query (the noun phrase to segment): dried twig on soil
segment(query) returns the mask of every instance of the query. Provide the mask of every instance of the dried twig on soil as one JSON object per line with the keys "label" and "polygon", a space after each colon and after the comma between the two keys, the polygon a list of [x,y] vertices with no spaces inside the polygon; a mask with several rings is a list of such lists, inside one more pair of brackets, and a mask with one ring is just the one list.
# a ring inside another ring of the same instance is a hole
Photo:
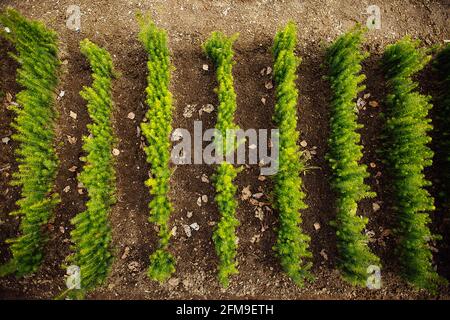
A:
{"label": "dried twig on soil", "polygon": [[15,96],[18,104],[10,107],[17,115],[12,125],[18,132],[11,137],[20,144],[16,151],[19,171],[14,173],[13,184],[21,187],[21,198],[17,203],[19,209],[11,214],[22,215],[20,227],[21,236],[7,241],[11,243],[12,259],[0,268],[0,275],[14,273],[19,276],[35,272],[38,268],[44,256],[43,247],[46,241],[43,231],[52,215],[52,211],[59,200],[58,195],[52,191],[58,165],[58,159],[53,145],[54,141],[54,124],[57,113],[54,107],[55,93],[55,88],[58,82],[57,76],[60,63],[58,59],[57,34],[53,31],[46,28],[42,23],[28,20],[12,9],[8,9],[0,15],[0,22],[5,28],[0,31],[1,35],[12,42],[15,46],[17,54],[11,54],[20,64],[17,74],[17,82],[25,88]]}
{"label": "dried twig on soil", "polygon": [[80,94],[87,102],[87,109],[93,123],[87,125],[90,135],[83,137],[83,149],[87,155],[81,159],[86,162],[78,179],[87,190],[89,198],[86,211],[80,213],[71,220],[75,228],[71,233],[73,255],[68,257],[69,262],[80,267],[81,291],[85,292],[103,283],[109,272],[113,257],[111,250],[111,233],[108,216],[111,207],[115,202],[115,173],[112,152],[114,137],[111,122],[111,116],[113,105],[111,94],[112,79],[115,75],[111,58],[108,52],[86,39],[80,42],[81,51],[89,61],[92,71],[93,82],[91,87],[84,87]]}
{"label": "dried twig on soil", "polygon": [[386,99],[385,151],[384,155],[392,180],[395,201],[394,207],[397,217],[397,225],[395,233],[399,240],[397,251],[405,279],[417,287],[434,291],[441,280],[432,265],[432,253],[429,246],[429,241],[438,237],[431,234],[428,224],[430,220],[429,213],[435,209],[434,200],[426,189],[432,183],[425,178],[424,169],[432,164],[433,153],[427,145],[431,140],[427,133],[432,129],[431,120],[427,118],[428,113],[432,106],[429,102],[430,97],[424,96],[415,91],[418,84],[413,81],[411,77],[425,66],[430,61],[430,56],[426,55],[425,49],[418,48],[419,43],[407,37],[387,47],[383,56],[383,65],[385,69],[389,93]]}
{"label": "dried twig on soil", "polygon": [[144,149],[147,156],[147,161],[151,167],[151,176],[146,182],[152,196],[149,206],[150,210],[150,221],[156,223],[159,229],[159,247],[150,257],[150,265],[148,271],[148,276],[153,279],[162,282],[168,279],[175,270],[175,259],[168,250],[171,233],[169,226],[169,220],[172,210],[172,206],[169,198],[170,178],[171,172],[169,167],[170,155],[170,134],[172,130],[172,95],[169,90],[171,71],[170,55],[167,43],[167,35],[165,31],[156,27],[149,18],[140,18],[141,29],[139,38],[148,53],[147,97],[146,102],[149,108],[146,114],[147,121],[141,123],[142,134],[146,138],[148,145]]}
{"label": "dried twig on soil", "polygon": [[295,56],[294,52],[296,44],[296,25],[290,22],[285,28],[277,33],[275,37],[273,51],[275,61],[274,66],[274,74],[276,86],[276,100],[274,120],[279,128],[279,165],[274,188],[275,200],[274,204],[279,212],[279,223],[277,241],[274,247],[279,257],[284,271],[299,285],[303,285],[305,279],[313,280],[310,270],[312,263],[306,261],[313,256],[309,250],[310,237],[303,232],[300,225],[302,221],[299,211],[308,207],[303,200],[305,196],[302,190],[302,181],[300,174],[304,169],[304,164],[300,159],[301,152],[298,145],[299,133],[297,129],[297,109],[298,91],[295,84],[297,68],[301,60]]}
{"label": "dried twig on soil", "polygon": [[369,265],[379,265],[379,260],[370,250],[368,246],[368,237],[362,233],[369,219],[357,215],[358,202],[367,197],[374,197],[375,193],[370,191],[369,186],[364,183],[364,179],[368,177],[366,166],[360,163],[362,156],[362,147],[360,143],[360,134],[356,131],[363,126],[358,124],[355,102],[358,93],[366,88],[359,84],[365,79],[365,75],[360,74],[362,61],[368,54],[361,51],[361,45],[363,38],[363,31],[359,26],[349,32],[339,37],[327,50],[326,62],[328,67],[328,74],[327,78],[330,82],[333,94],[331,104],[331,131],[329,141],[329,151],[327,156],[332,172],[331,185],[336,194],[337,215],[332,224],[335,228],[338,242],[339,260],[338,265],[345,279],[355,285],[365,286],[368,277],[367,270]]}
{"label": "dried twig on soil", "polygon": [[[215,244],[216,252],[219,258],[218,274],[219,282],[226,288],[229,284],[229,275],[238,274],[236,258],[237,246],[236,227],[240,224],[236,217],[237,200],[235,198],[237,188],[233,181],[239,171],[231,164],[225,161],[218,165],[217,171],[213,178],[214,185],[216,189],[216,193],[215,200],[218,206],[221,217],[213,234],[213,240]],[[217,32],[213,32],[209,39],[204,43],[203,48],[206,53],[213,61],[216,67],[217,80],[218,84],[217,92],[219,99],[219,104],[216,124],[216,128],[224,137],[228,129],[235,129],[238,127],[234,123],[234,113],[236,109],[236,96],[233,85],[234,85],[232,73],[233,57],[234,53],[232,47],[237,35],[231,37],[227,37],[221,33]],[[223,146],[217,143],[216,152],[226,155],[234,150],[234,144],[230,145],[226,143],[226,139],[222,139]]]}

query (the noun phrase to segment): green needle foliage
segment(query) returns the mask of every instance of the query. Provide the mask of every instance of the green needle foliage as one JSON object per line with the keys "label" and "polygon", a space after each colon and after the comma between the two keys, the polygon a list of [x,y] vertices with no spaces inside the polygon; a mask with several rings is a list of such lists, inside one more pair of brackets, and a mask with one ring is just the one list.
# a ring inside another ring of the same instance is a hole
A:
{"label": "green needle foliage", "polygon": [[165,31],[156,27],[150,19],[140,18],[141,29],[139,38],[148,54],[148,60],[147,65],[148,69],[147,86],[146,90],[147,96],[146,102],[149,107],[146,116],[147,122],[141,123],[142,133],[147,140],[148,145],[145,149],[147,161],[151,166],[151,176],[145,183],[150,189],[150,194],[153,196],[149,204],[150,212],[150,222],[156,223],[159,229],[159,247],[150,257],[150,265],[148,271],[148,275],[151,279],[162,282],[168,279],[175,270],[175,259],[168,250],[171,233],[169,226],[169,221],[172,210],[169,194],[171,171],[169,167],[170,155],[170,134],[172,130],[172,95],[169,90],[172,67],[170,61],[170,54],[167,44],[167,35]]}
{"label": "green needle foliage", "polygon": [[[18,114],[12,126],[16,131],[12,138],[19,143],[16,153],[19,170],[14,173],[12,184],[21,187],[21,198],[17,202],[18,210],[11,215],[21,215],[20,231],[21,235],[14,239],[7,240],[11,245],[12,259],[0,268],[0,275],[14,273],[19,276],[35,272],[39,267],[44,255],[43,250],[46,241],[44,231],[52,215],[52,211],[59,200],[58,195],[52,191],[58,166],[58,159],[53,145],[54,141],[54,125],[57,114],[54,105],[55,91],[58,81],[58,71],[60,64],[58,57],[57,34],[53,31],[46,28],[42,23],[28,20],[12,9],[7,9],[0,16],[1,34],[15,45],[17,54],[11,54],[13,58],[19,62],[20,66],[17,72],[17,82],[24,88],[16,97],[18,104],[10,108]],[[9,28],[10,32],[6,32],[4,28]]]}
{"label": "green needle foliage", "polygon": [[433,199],[425,187],[432,185],[425,177],[424,169],[432,164],[433,153],[427,145],[431,140],[427,133],[432,129],[431,120],[427,118],[428,113],[432,106],[429,102],[430,97],[422,95],[414,89],[419,85],[410,78],[429,62],[430,58],[424,49],[418,48],[419,43],[407,37],[387,47],[383,56],[383,65],[385,69],[389,93],[386,100],[387,104],[385,133],[386,137],[385,159],[387,163],[392,180],[395,200],[394,209],[396,213],[397,225],[395,232],[399,240],[398,245],[398,255],[403,271],[404,278],[415,286],[433,291],[441,280],[433,268],[432,261],[432,253],[428,244],[430,240],[436,239],[427,226],[430,222],[429,213],[435,210]]}
{"label": "green needle foliage", "polygon": [[379,265],[379,260],[370,250],[368,246],[368,237],[363,232],[369,219],[357,215],[358,202],[364,198],[374,197],[375,193],[370,191],[370,187],[363,182],[369,175],[364,164],[360,164],[362,156],[362,147],[360,143],[360,134],[356,131],[363,126],[358,123],[355,102],[358,92],[364,90],[365,86],[359,84],[365,79],[365,75],[361,73],[361,62],[368,55],[360,49],[363,38],[363,28],[357,27],[339,37],[327,50],[326,62],[328,66],[329,73],[327,77],[330,83],[333,94],[331,104],[331,131],[329,141],[329,150],[327,156],[332,172],[331,186],[336,194],[337,217],[332,223],[336,230],[339,261],[338,265],[345,279],[352,284],[365,286],[368,276],[367,271],[368,265]]}
{"label": "green needle foliage", "polygon": [[111,95],[112,85],[112,80],[115,76],[112,60],[108,52],[85,38],[80,44],[82,54],[88,59],[92,70],[93,81],[91,87],[84,87],[80,94],[87,102],[87,107],[92,123],[87,125],[90,135],[83,137],[83,149],[87,156],[81,159],[85,162],[83,170],[78,179],[87,190],[89,198],[87,202],[87,209],[76,216],[71,221],[75,229],[71,233],[74,254],[68,257],[69,262],[80,267],[81,283],[81,290],[85,292],[103,283],[109,272],[113,257],[111,246],[112,237],[108,218],[111,207],[115,202],[115,174],[112,150],[114,140],[111,118],[113,104]]}
{"label": "green needle foliage", "polygon": [[308,207],[303,200],[305,196],[302,190],[302,181],[300,174],[305,168],[304,164],[300,159],[300,151],[298,145],[299,133],[297,129],[297,108],[298,92],[295,82],[297,78],[296,70],[302,59],[296,57],[294,53],[296,42],[296,27],[294,23],[289,23],[285,28],[277,33],[274,40],[273,52],[275,60],[274,69],[274,74],[276,85],[276,100],[274,120],[279,128],[279,166],[275,181],[274,191],[275,197],[275,206],[279,212],[279,222],[277,242],[274,247],[280,259],[283,270],[299,285],[303,285],[305,279],[313,279],[309,271],[313,263],[304,261],[312,256],[309,247],[310,237],[303,232],[300,226],[302,221],[299,211]]}
{"label": "green needle foliage", "polygon": [[[236,217],[237,200],[235,198],[237,188],[233,182],[239,170],[229,163],[224,161],[218,166],[217,171],[213,179],[216,192],[215,200],[217,204],[221,218],[213,234],[213,239],[218,257],[219,257],[218,276],[219,281],[223,287],[229,286],[229,277],[234,274],[238,273],[236,260],[237,248],[236,228],[240,224]],[[233,59],[234,53],[232,47],[237,35],[227,37],[223,34],[218,32],[213,32],[209,39],[202,45],[205,52],[214,62],[216,69],[216,74],[218,85],[217,92],[219,100],[219,104],[216,124],[216,128],[224,137],[228,130],[237,129],[234,119],[234,113],[236,109],[236,95],[233,85],[234,82],[232,73]],[[223,149],[218,143],[216,151],[225,155],[233,151],[235,146],[226,143],[226,139],[222,139],[223,145]]]}
{"label": "green needle foliage", "polygon": [[436,98],[435,108],[436,112],[436,123],[435,128],[437,132],[438,141],[437,142],[438,151],[436,155],[436,160],[443,169],[440,173],[439,183],[441,192],[439,194],[442,204],[441,204],[448,218],[450,211],[450,116],[450,60],[450,44],[446,44],[440,51],[434,60],[434,64],[435,70],[438,74],[440,82],[439,88],[441,93]]}

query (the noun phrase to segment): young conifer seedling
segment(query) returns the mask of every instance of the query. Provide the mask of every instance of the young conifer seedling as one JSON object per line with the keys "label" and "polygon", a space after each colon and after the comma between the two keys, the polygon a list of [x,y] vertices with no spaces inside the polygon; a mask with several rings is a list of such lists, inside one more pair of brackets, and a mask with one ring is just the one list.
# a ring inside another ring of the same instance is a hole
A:
{"label": "young conifer seedling", "polygon": [[363,126],[358,124],[355,100],[358,93],[364,90],[365,86],[360,84],[365,79],[365,75],[360,73],[362,68],[361,63],[367,55],[361,48],[363,37],[363,29],[357,27],[335,40],[326,52],[326,63],[328,67],[328,77],[332,91],[329,148],[327,156],[332,172],[331,184],[336,196],[336,203],[337,211],[336,218],[332,223],[336,230],[339,259],[338,266],[345,280],[354,285],[366,286],[367,279],[369,275],[367,270],[370,265],[379,265],[379,259],[370,250],[368,243],[368,237],[363,233],[369,218],[358,216],[358,204],[360,200],[376,196],[364,181],[369,175],[364,164],[360,163],[362,156],[362,147],[360,141],[360,134],[356,131]]}
{"label": "young conifer seedling", "polygon": [[8,240],[11,245],[12,259],[0,268],[0,275],[15,273],[18,277],[37,271],[44,257],[44,247],[46,240],[45,229],[52,216],[54,207],[59,201],[59,196],[54,190],[54,185],[58,164],[58,160],[54,146],[54,126],[57,115],[54,104],[56,96],[55,92],[58,81],[58,72],[60,64],[58,57],[58,40],[55,32],[47,28],[42,23],[28,20],[13,9],[6,9],[0,16],[0,34],[10,41],[15,47],[17,54],[10,54],[20,65],[17,74],[17,82],[24,88],[16,96],[16,105],[10,107],[16,112],[16,117],[12,125],[16,132],[11,138],[19,144],[16,153],[19,170],[13,174],[12,184],[21,188],[21,196],[17,202],[18,210],[10,214],[21,216],[20,229],[20,234],[17,238]]}
{"label": "young conifer seedling", "polygon": [[297,108],[298,92],[295,82],[297,78],[297,68],[301,61],[294,52],[297,41],[296,36],[296,27],[294,23],[289,23],[285,28],[277,33],[274,40],[273,52],[274,56],[274,78],[276,86],[276,99],[274,120],[279,130],[279,148],[278,171],[275,177],[274,194],[275,206],[279,212],[279,221],[277,241],[274,248],[280,260],[283,269],[298,285],[302,286],[305,279],[310,280],[314,279],[309,270],[313,264],[307,260],[312,257],[309,247],[310,237],[303,232],[301,228],[302,221],[300,211],[307,207],[303,200],[305,195],[302,189],[302,180],[300,176],[306,166],[300,158],[301,154],[298,145],[299,133],[297,129]]}
{"label": "young conifer seedling", "polygon": [[151,254],[148,275],[151,279],[161,282],[166,281],[175,270],[175,259],[168,249],[172,231],[169,227],[169,221],[172,210],[172,206],[169,196],[170,181],[171,171],[169,167],[170,157],[170,136],[172,129],[172,95],[169,90],[169,86],[172,67],[170,61],[170,53],[167,44],[167,35],[165,31],[156,27],[152,21],[145,17],[140,17],[141,30],[138,37],[148,54],[147,66],[148,70],[146,93],[147,97],[146,102],[149,108],[145,116],[147,121],[141,123],[142,134],[146,139],[148,144],[144,149],[147,156],[147,161],[150,165],[151,176],[146,182],[152,196],[149,206],[150,210],[150,217],[149,221],[155,223],[158,227],[159,242],[158,249]]}
{"label": "young conifer seedling", "polygon": [[79,267],[80,273],[81,287],[79,291],[75,290],[71,293],[73,297],[81,297],[87,292],[102,284],[107,277],[113,260],[113,253],[111,247],[112,236],[109,221],[109,214],[112,206],[115,202],[115,171],[112,151],[115,140],[111,120],[113,106],[112,95],[112,80],[115,76],[112,60],[109,53],[87,39],[80,42],[81,53],[88,59],[91,68],[93,81],[91,87],[84,87],[80,94],[87,103],[87,109],[92,122],[87,125],[90,134],[83,137],[83,150],[86,154],[82,159],[85,163],[83,170],[79,176],[79,180],[86,189],[89,199],[86,205],[86,210],[75,216],[71,221],[74,226],[71,236],[73,254],[66,259],[72,264]]}
{"label": "young conifer seedling", "polygon": [[435,209],[434,200],[426,188],[432,184],[425,178],[424,169],[432,164],[433,153],[428,145],[432,141],[428,133],[432,128],[431,121],[427,116],[432,106],[429,102],[430,97],[422,95],[416,90],[418,84],[412,80],[413,75],[420,71],[431,59],[424,49],[419,47],[419,42],[406,37],[386,48],[383,57],[383,66],[385,70],[388,88],[389,92],[386,99],[385,150],[384,155],[392,183],[394,198],[394,206],[397,222],[395,233],[398,239],[398,245],[397,249],[399,260],[403,270],[403,277],[416,287],[435,291],[438,285],[443,282],[434,269],[432,263],[432,253],[428,243],[437,237],[431,234],[428,225],[431,221],[429,214]]}
{"label": "young conifer seedling", "polygon": [[[237,177],[238,170],[230,163],[224,161],[218,165],[214,180],[214,184],[216,191],[215,199],[221,216],[213,235],[213,239],[218,257],[219,257],[218,278],[222,286],[227,287],[229,284],[229,277],[234,274],[238,273],[236,260],[237,246],[236,228],[239,224],[236,215],[237,201],[235,198],[237,188],[233,181]],[[219,104],[216,124],[216,128],[224,138],[228,130],[237,129],[234,119],[234,113],[236,109],[236,97],[232,72],[233,58],[234,53],[232,47],[237,35],[231,37],[227,37],[223,34],[219,32],[213,32],[209,39],[204,43],[203,48],[205,52],[213,61],[216,67],[216,73],[218,85],[217,92],[219,99]],[[219,140],[224,143],[217,146],[216,150],[224,156],[233,151],[235,147],[234,144],[228,144],[225,138]]]}

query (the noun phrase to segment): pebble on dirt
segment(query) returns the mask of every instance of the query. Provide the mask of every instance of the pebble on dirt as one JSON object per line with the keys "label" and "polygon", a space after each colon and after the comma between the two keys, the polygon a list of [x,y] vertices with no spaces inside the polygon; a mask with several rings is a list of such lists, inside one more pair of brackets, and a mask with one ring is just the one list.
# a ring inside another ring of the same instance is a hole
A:
{"label": "pebble on dirt", "polygon": [[209,183],[209,180],[207,175],[206,174],[202,174],[201,179],[201,181],[205,183]]}
{"label": "pebble on dirt", "polygon": [[75,144],[77,142],[77,138],[69,135],[67,135],[68,142],[71,144]]}
{"label": "pebble on dirt", "polygon": [[375,201],[372,205],[373,211],[375,212],[379,210],[380,210],[381,206],[376,202]]}
{"label": "pebble on dirt", "polygon": [[191,228],[196,231],[198,231],[200,227],[199,227],[198,223],[195,222],[191,224],[190,227]]}
{"label": "pebble on dirt", "polygon": [[77,119],[77,114],[75,112],[71,111],[70,112],[69,114],[71,118],[76,119]]}
{"label": "pebble on dirt", "polygon": [[124,260],[128,257],[130,250],[130,248],[129,247],[125,247],[124,251],[121,257],[122,260]]}
{"label": "pebble on dirt", "polygon": [[245,200],[249,199],[251,195],[252,195],[250,190],[250,186],[247,186],[243,188],[241,194],[241,200]]}
{"label": "pebble on dirt", "polygon": [[370,106],[374,108],[378,107],[378,105],[379,105],[377,101],[373,100],[374,101],[370,101],[369,104]]}
{"label": "pebble on dirt", "polygon": [[191,237],[192,233],[191,231],[191,227],[188,225],[183,225],[183,229],[187,237]]}
{"label": "pebble on dirt", "polygon": [[196,104],[191,105],[189,104],[184,108],[183,115],[186,118],[191,118],[196,109]]}

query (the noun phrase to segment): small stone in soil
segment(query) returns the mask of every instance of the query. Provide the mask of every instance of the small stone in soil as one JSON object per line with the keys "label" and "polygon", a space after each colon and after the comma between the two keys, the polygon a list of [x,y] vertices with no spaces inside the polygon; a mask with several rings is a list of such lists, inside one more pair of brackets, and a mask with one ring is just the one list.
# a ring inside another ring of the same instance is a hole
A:
{"label": "small stone in soil", "polygon": [[261,100],[262,104],[265,105],[266,103],[266,98],[262,97]]}
{"label": "small stone in soil", "polygon": [[273,85],[271,81],[269,81],[265,83],[265,87],[268,91],[269,90],[273,88]]}
{"label": "small stone in soil", "polygon": [[140,268],[140,266],[139,262],[135,261],[131,261],[128,265],[128,269],[133,272],[138,272]]}
{"label": "small stone in soil", "polygon": [[124,260],[128,257],[130,250],[130,248],[129,247],[125,247],[124,252],[121,257],[122,260]]}
{"label": "small stone in soil", "polygon": [[198,223],[195,222],[190,225],[190,226],[193,230],[198,231],[200,227],[199,227]]}
{"label": "small stone in soil", "polygon": [[320,223],[316,222],[315,224],[314,222],[314,226],[315,230],[319,230],[321,228]]}
{"label": "small stone in soil", "polygon": [[304,140],[300,142],[300,144],[302,147],[306,147],[307,146],[307,142]]}
{"label": "small stone in soil", "polygon": [[10,138],[8,137],[4,137],[3,139],[2,137],[2,142],[6,144],[8,144],[10,140]]}
{"label": "small stone in soil", "polygon": [[75,112],[71,111],[70,112],[69,114],[71,118],[76,119],[77,119],[77,114]]}
{"label": "small stone in soil", "polygon": [[184,108],[183,115],[186,118],[191,118],[196,109],[196,104],[190,105],[189,104]]}
{"label": "small stone in soil", "polygon": [[259,199],[265,195],[262,193],[256,193],[252,195],[254,197],[252,198]]}
{"label": "small stone in soil", "polygon": [[202,68],[204,71],[208,71],[209,69],[209,68],[208,64],[203,64]]}
{"label": "small stone in soil", "polygon": [[68,142],[71,144],[75,144],[77,142],[77,138],[75,137],[69,136],[71,135],[67,135]]}
{"label": "small stone in soil", "polygon": [[259,207],[257,207],[255,211],[255,217],[259,219],[261,221],[263,221],[264,217],[264,213],[262,209]]}
{"label": "small stone in soil", "polygon": [[133,120],[135,117],[135,113],[131,112],[129,112],[127,116],[127,118]]}
{"label": "small stone in soil", "polygon": [[245,200],[249,199],[251,195],[250,186],[247,186],[243,188],[241,194],[241,200]]}
{"label": "small stone in soil", "polygon": [[207,175],[206,174],[202,174],[201,179],[201,181],[205,183],[209,183],[209,180]]}
{"label": "small stone in soil", "polygon": [[377,202],[373,202],[375,203],[372,203],[372,207],[374,212],[378,211],[378,209],[379,211],[381,207]]}
{"label": "small stone in soil", "polygon": [[212,113],[210,112],[214,111],[214,106],[211,104],[207,104],[203,106],[202,106],[201,110],[207,113]]}
{"label": "small stone in soil", "polygon": [[66,186],[66,187],[62,190],[66,193],[70,191],[70,186]]}
{"label": "small stone in soil", "polygon": [[183,229],[187,237],[191,237],[192,233],[191,232],[191,227],[188,225],[183,225]]}
{"label": "small stone in soil", "polygon": [[121,152],[117,149],[115,147],[112,151],[112,153],[114,156],[118,156],[120,153]]}
{"label": "small stone in soil", "polygon": [[179,278],[172,278],[168,280],[168,284],[173,287],[179,286],[178,285],[180,282]]}
{"label": "small stone in soil", "polygon": [[364,107],[366,105],[366,101],[361,98],[358,98],[357,101],[357,106],[360,107]]}
{"label": "small stone in soil", "polygon": [[377,105],[379,105],[377,101],[372,100],[372,101],[369,102],[369,104],[370,106],[375,108],[379,106]]}

